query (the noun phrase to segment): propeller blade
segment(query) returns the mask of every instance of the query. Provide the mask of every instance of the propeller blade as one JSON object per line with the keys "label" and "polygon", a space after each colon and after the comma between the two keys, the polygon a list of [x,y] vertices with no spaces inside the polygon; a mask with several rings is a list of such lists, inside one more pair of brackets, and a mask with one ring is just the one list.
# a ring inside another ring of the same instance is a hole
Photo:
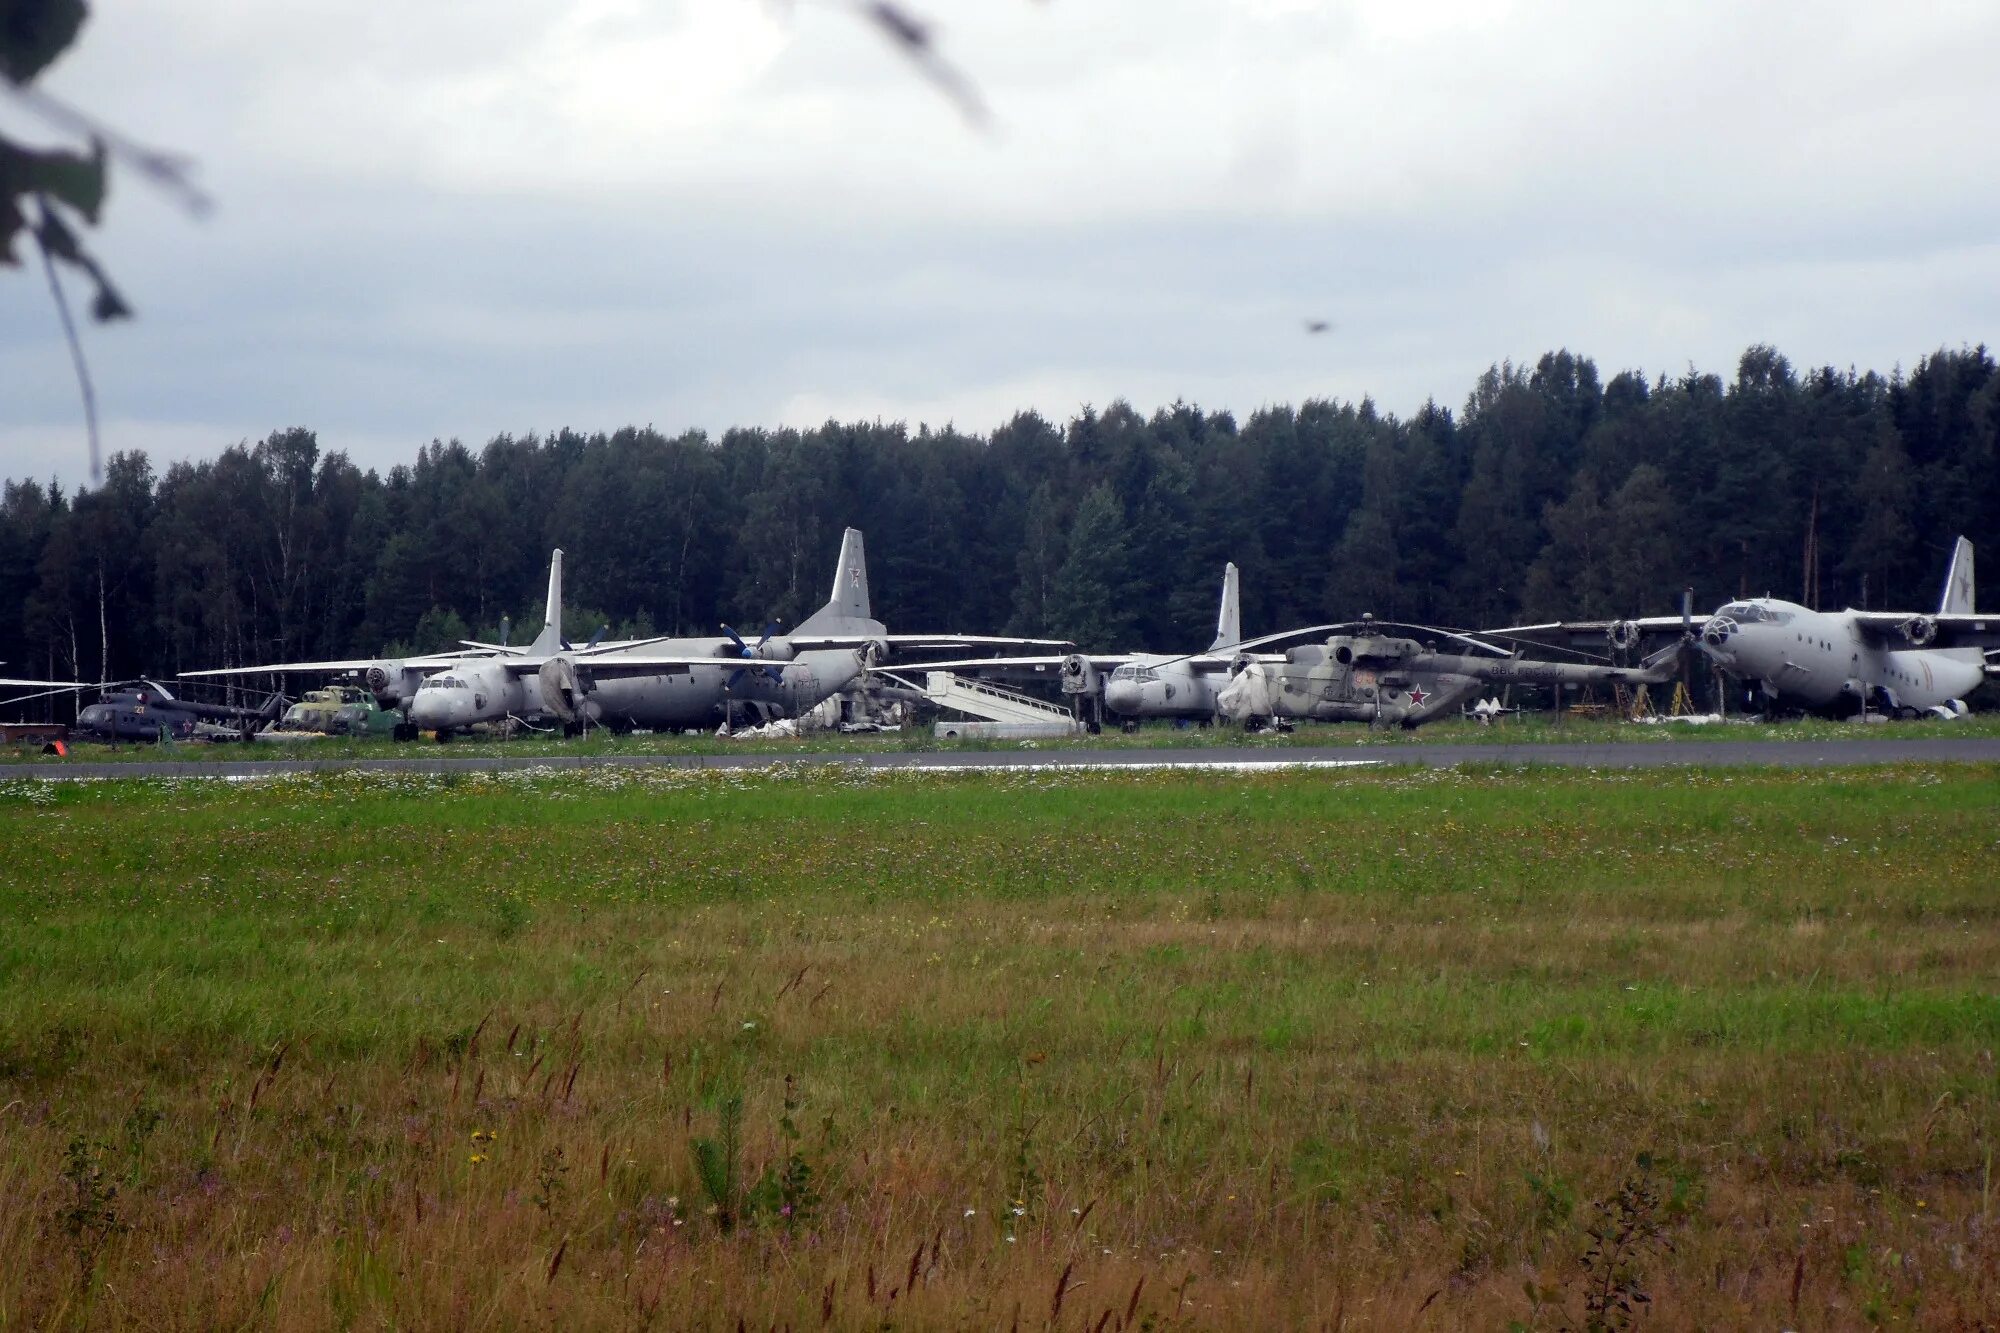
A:
{"label": "propeller blade", "polygon": [[722,631],[738,648],[742,657],[753,658],[755,653],[736,631],[726,623],[721,626]]}
{"label": "propeller blade", "polygon": [[511,620],[509,616],[503,615],[500,623],[499,642],[503,648],[508,646],[511,630]]}
{"label": "propeller blade", "polygon": [[611,627],[605,623],[590,637],[585,646],[586,651],[593,649],[607,636]]}
{"label": "propeller blade", "polygon": [[781,630],[781,622],[771,621],[766,624],[761,638],[756,646],[760,653],[764,646]]}
{"label": "propeller blade", "polygon": [[1692,633],[1692,605],[1693,591],[1692,587],[1688,587],[1683,590],[1682,605],[1682,617],[1684,634]]}
{"label": "propeller blade", "polygon": [[732,693],[748,669],[739,667],[730,673],[725,682],[725,693]]}

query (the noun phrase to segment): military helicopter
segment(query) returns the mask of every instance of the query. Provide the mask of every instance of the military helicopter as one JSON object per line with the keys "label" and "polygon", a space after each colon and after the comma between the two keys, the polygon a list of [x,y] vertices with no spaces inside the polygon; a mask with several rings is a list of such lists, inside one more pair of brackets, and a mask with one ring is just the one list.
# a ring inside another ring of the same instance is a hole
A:
{"label": "military helicopter", "polygon": [[[1633,667],[1609,666],[1523,659],[1473,636],[1425,627],[1387,624],[1366,618],[1319,643],[1290,647],[1279,664],[1248,659],[1217,697],[1218,711],[1235,722],[1283,724],[1293,719],[1366,722],[1376,727],[1414,728],[1456,709],[1486,684],[1572,685],[1665,683],[1678,672],[1686,640],[1674,642]],[[1438,652],[1439,640],[1466,651]]]}
{"label": "military helicopter", "polygon": [[277,741],[328,735],[351,736],[389,734],[402,718],[398,712],[381,707],[369,690],[353,685],[335,685],[308,691],[287,709],[271,727],[257,733],[257,739]]}
{"label": "military helicopter", "polygon": [[143,679],[106,685],[98,701],[79,710],[74,730],[81,737],[115,744],[122,741],[156,742],[162,739],[183,740],[237,741],[250,736],[258,727],[276,718],[286,701],[283,695],[273,693],[259,709],[184,701],[155,681]]}

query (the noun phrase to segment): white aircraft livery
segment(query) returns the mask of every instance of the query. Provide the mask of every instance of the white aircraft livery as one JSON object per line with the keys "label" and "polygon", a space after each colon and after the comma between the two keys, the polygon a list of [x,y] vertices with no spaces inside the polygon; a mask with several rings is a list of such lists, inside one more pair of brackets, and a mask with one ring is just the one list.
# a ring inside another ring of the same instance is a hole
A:
{"label": "white aircraft livery", "polygon": [[[1697,631],[1700,649],[1729,675],[1754,684],[1773,706],[1846,717],[1868,709],[1891,716],[1961,717],[1968,711],[1962,698],[1997,673],[1983,651],[2000,646],[2000,614],[1979,615],[1975,604],[1974,547],[1963,535],[1956,541],[1937,612],[1817,611],[1794,602],[1768,597],[1735,600],[1719,608]],[[1520,634],[1554,631],[1571,635],[1602,634],[1615,649],[1629,649],[1646,636],[1682,631],[1685,622],[1672,616],[1633,620],[1518,627]]]}

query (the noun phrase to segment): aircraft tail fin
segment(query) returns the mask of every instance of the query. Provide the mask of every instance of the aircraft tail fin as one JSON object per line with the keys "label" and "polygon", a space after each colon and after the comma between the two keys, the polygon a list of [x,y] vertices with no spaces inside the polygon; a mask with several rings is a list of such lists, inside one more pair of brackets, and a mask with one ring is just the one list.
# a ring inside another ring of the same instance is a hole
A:
{"label": "aircraft tail fin", "polygon": [[1233,563],[1226,563],[1218,617],[1216,637],[1209,650],[1213,652],[1238,645],[1242,640],[1240,616],[1239,573],[1237,566]]}
{"label": "aircraft tail fin", "polygon": [[861,530],[849,527],[845,530],[834,580],[827,603],[797,627],[800,632],[819,632],[832,634],[880,632],[872,617],[864,542]]}
{"label": "aircraft tail fin", "polygon": [[563,551],[558,547],[552,552],[544,624],[527,652],[531,655],[545,655],[558,653],[562,648]]}
{"label": "aircraft tail fin", "polygon": [[1972,614],[1975,610],[1974,551],[1971,541],[1961,535],[1956,542],[1946,577],[1938,614]]}

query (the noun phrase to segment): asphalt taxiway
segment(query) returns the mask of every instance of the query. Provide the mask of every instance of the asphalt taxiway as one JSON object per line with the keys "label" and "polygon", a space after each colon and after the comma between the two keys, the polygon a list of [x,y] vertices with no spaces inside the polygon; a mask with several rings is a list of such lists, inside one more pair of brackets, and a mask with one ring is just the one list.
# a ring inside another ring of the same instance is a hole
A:
{"label": "asphalt taxiway", "polygon": [[1401,743],[1315,747],[1071,748],[958,751],[817,751],[702,754],[526,755],[431,752],[375,758],[277,758],[242,760],[96,762],[45,761],[0,767],[0,777],[62,780],[167,777],[230,779],[324,771],[430,773],[652,766],[753,770],[788,764],[838,764],[880,769],[960,770],[1094,768],[1257,770],[1335,768],[1362,765],[1601,768],[1605,769],[1774,767],[1817,768],[1924,763],[2000,763],[2000,737],[1902,739],[1874,736],[1810,740],[1674,740],[1565,743]]}

